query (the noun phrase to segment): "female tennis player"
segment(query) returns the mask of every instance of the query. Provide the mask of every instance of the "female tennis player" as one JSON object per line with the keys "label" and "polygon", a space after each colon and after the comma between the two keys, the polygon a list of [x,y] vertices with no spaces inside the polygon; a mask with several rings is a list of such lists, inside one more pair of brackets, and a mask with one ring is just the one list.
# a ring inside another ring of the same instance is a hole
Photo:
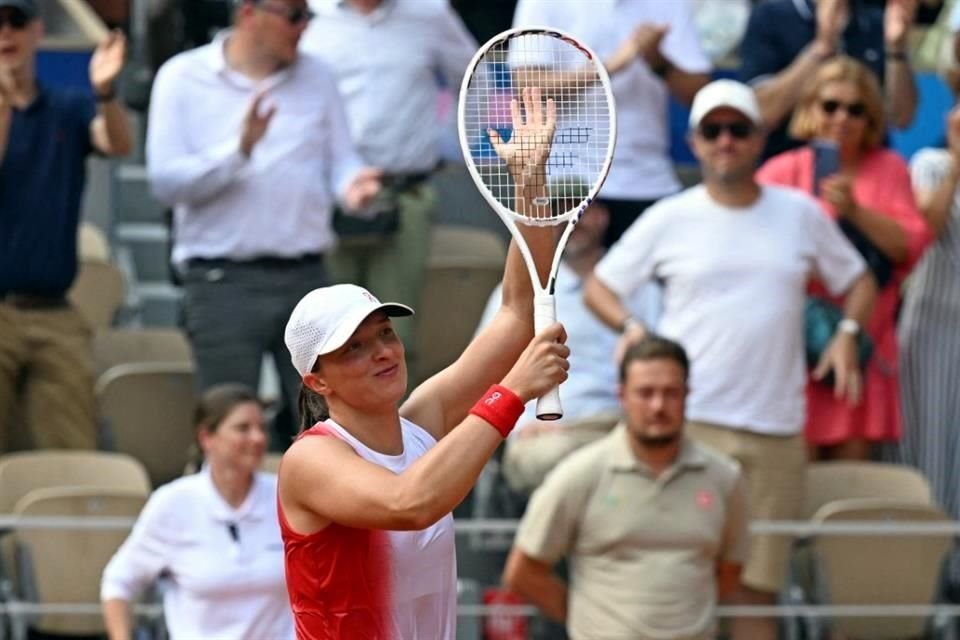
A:
{"label": "female tennis player", "polygon": [[[556,323],[534,338],[531,280],[516,246],[511,244],[505,268],[502,307],[488,327],[474,339],[455,363],[418,387],[397,411],[408,381],[403,346],[392,329],[390,317],[412,314],[410,307],[394,303],[383,304],[359,286],[340,285],[314,290],[293,311],[284,336],[295,367],[302,374],[301,423],[307,428],[285,454],[279,473],[279,519],[284,542],[288,588],[299,640],[455,640],[456,617],[456,570],[452,510],[468,493],[489,457],[510,431],[526,403],[567,379],[568,353],[563,328]],[[509,166],[524,206],[540,206],[546,196],[545,165],[553,137],[556,113],[551,100],[544,105],[536,89],[523,92],[525,119],[516,100],[512,109],[514,132],[509,143],[491,134],[498,154]],[[547,273],[556,243],[553,229],[526,228],[525,238],[540,270]]]}

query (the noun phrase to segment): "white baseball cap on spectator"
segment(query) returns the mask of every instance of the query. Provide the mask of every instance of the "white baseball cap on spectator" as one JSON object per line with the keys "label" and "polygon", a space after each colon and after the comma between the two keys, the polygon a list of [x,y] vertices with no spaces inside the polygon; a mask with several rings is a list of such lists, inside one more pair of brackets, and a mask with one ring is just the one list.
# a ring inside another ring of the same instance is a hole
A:
{"label": "white baseball cap on spectator", "polygon": [[711,82],[698,91],[694,98],[691,108],[689,124],[691,128],[697,127],[705,116],[718,108],[729,108],[738,111],[746,117],[757,127],[763,127],[763,121],[758,103],[753,89],[742,83],[727,79],[720,79]]}
{"label": "white baseball cap on spectator", "polygon": [[302,377],[311,372],[317,357],[331,352],[343,346],[364,320],[374,312],[383,311],[390,317],[410,316],[414,313],[413,309],[403,304],[392,302],[382,303],[366,289],[352,284],[341,284],[316,289],[305,295],[293,310],[286,326],[284,338],[294,367]]}

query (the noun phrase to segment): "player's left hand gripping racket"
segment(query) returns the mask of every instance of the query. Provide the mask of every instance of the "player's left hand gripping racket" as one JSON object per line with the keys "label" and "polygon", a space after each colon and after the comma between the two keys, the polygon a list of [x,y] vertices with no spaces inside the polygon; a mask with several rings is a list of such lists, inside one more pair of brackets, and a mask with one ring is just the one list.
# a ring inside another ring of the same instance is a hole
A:
{"label": "player's left hand gripping racket", "polygon": [[[616,137],[615,105],[607,72],[594,52],[570,35],[547,27],[515,28],[497,35],[481,47],[469,65],[460,89],[458,116],[459,138],[468,169],[478,188],[513,236],[529,271],[535,294],[534,328],[537,334],[556,320],[554,290],[561,255],[572,230],[601,187],[610,168]],[[532,254],[517,224],[539,226],[566,226],[557,244],[546,285],[541,282]],[[514,189],[513,175],[536,177],[524,172],[524,166],[543,161],[546,152],[546,185],[549,198],[536,198],[532,202]],[[537,400],[537,418],[555,421],[563,416],[558,387]],[[541,93],[549,99],[542,112]]]}

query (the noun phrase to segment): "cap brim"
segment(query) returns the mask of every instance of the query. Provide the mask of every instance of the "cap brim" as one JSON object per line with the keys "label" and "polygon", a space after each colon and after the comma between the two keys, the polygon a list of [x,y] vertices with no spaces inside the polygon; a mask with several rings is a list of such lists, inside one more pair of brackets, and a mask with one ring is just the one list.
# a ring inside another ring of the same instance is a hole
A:
{"label": "cap brim", "polygon": [[377,304],[373,303],[369,306],[356,310],[343,320],[335,331],[329,337],[317,352],[317,356],[328,354],[342,347],[357,329],[370,315],[379,311],[385,312],[388,317],[404,317],[414,315],[414,311],[411,307],[398,303],[390,302]]}

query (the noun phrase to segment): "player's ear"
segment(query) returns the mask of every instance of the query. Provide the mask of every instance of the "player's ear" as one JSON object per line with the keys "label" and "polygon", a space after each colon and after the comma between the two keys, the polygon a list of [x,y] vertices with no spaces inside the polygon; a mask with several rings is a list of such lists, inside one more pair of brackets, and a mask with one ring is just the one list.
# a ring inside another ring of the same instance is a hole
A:
{"label": "player's ear", "polygon": [[331,389],[325,377],[319,372],[310,372],[303,377],[303,385],[312,391],[323,396],[329,395]]}

